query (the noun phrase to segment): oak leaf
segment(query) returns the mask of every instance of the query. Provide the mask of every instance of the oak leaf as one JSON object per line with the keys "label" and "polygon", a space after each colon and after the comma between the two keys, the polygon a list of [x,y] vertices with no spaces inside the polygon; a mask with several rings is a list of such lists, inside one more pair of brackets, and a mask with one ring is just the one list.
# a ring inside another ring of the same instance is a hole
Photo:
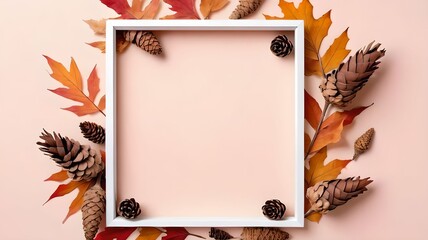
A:
{"label": "oak leaf", "polygon": [[283,17],[278,17],[265,15],[265,18],[269,20],[280,20],[284,19],[289,20],[304,20],[305,42],[305,75],[318,75],[322,76],[327,69],[334,69],[344,60],[347,54],[343,56],[345,52],[349,53],[349,50],[346,49],[346,45],[349,39],[347,37],[347,31],[344,32],[332,45],[324,56],[325,60],[328,61],[328,64],[322,63],[323,69],[320,68],[320,57],[322,61],[320,51],[321,45],[324,39],[327,35],[330,27],[332,23],[330,15],[331,15],[331,10],[316,19],[313,17],[313,6],[309,0],[302,0],[298,7],[296,8],[293,2],[288,2],[284,0],[279,0],[279,5],[284,15]]}
{"label": "oak leaf", "polygon": [[83,204],[83,198],[84,194],[89,187],[94,184],[96,180],[95,179],[91,181],[70,181],[69,183],[65,184],[60,184],[54,192],[44,204],[55,198],[64,196],[72,192],[76,189],[78,189],[78,193],[74,200],[72,202],[69,207],[69,210],[64,220],[63,219],[63,223],[71,216],[80,210]]}
{"label": "oak leaf", "polygon": [[359,107],[350,110],[342,111],[337,111],[329,116],[322,124],[318,135],[315,141],[311,150],[311,154],[318,151],[329,144],[338,142],[341,139],[343,128],[348,125],[352,123],[355,117],[359,115],[359,114],[372,105],[367,106]]}
{"label": "oak leaf", "polygon": [[112,239],[121,240],[125,240],[138,228],[134,227],[108,227],[103,231],[98,233],[94,239],[95,240],[114,240]]}
{"label": "oak leaf", "polygon": [[[319,182],[324,181],[336,179],[341,172],[343,168],[344,168],[353,160],[338,160],[338,159],[331,161],[324,166],[324,162],[327,157],[327,147],[324,147],[313,156],[309,159],[309,169],[305,168],[305,190]],[[308,216],[307,219],[314,222],[319,222],[322,215],[318,213],[313,213]],[[305,201],[305,211],[307,211],[310,207],[309,201]]]}
{"label": "oak leaf", "polygon": [[52,72],[50,76],[65,86],[67,88],[58,88],[50,91],[68,99],[82,103],[84,105],[75,105],[64,109],[72,112],[79,116],[96,113],[99,112],[105,115],[103,111],[105,107],[105,95],[100,99],[98,104],[95,104],[95,99],[100,91],[99,86],[100,80],[98,77],[95,66],[87,80],[88,95],[84,93],[82,77],[76,63],[72,57],[69,71],[60,63],[47,56],[44,56],[47,60]]}
{"label": "oak leaf", "polygon": [[49,181],[62,182],[68,179],[69,178],[66,170],[62,170],[58,172],[53,174],[48,178],[44,181]]}
{"label": "oak leaf", "polygon": [[200,19],[195,7],[195,0],[164,0],[164,2],[170,5],[170,10],[171,10],[177,13],[172,15],[168,15],[160,19]]}
{"label": "oak leaf", "polygon": [[207,19],[212,12],[215,12],[220,10],[226,6],[230,1],[228,0],[201,0],[200,7],[201,14],[202,14],[205,19]]}
{"label": "oak leaf", "polygon": [[162,240],[185,240],[189,235],[194,236],[199,238],[203,238],[206,239],[204,237],[194,234],[190,233],[183,227],[167,227],[165,228],[167,235],[162,237]]}
{"label": "oak leaf", "polygon": [[139,232],[140,232],[139,236],[135,239],[138,240],[155,240],[159,237],[162,232],[158,229],[153,227],[142,227],[144,228],[140,228]]}

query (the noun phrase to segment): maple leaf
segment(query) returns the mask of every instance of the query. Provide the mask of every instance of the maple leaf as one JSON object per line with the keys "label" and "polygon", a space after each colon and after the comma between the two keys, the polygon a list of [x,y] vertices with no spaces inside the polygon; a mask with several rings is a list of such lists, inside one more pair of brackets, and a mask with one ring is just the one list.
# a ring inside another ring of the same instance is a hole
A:
{"label": "maple leaf", "polygon": [[[324,14],[316,20],[313,15],[313,6],[309,0],[302,0],[297,9],[293,2],[288,2],[284,0],[279,0],[279,5],[284,15],[283,17],[279,17],[264,15],[267,20],[273,19],[278,20],[284,19],[289,20],[304,20],[305,22],[304,26],[305,36],[305,75],[317,75],[321,76],[328,70],[334,69],[343,61],[350,51],[346,49],[346,45],[349,39],[346,30],[340,37],[336,39],[322,58],[320,56],[320,50],[322,42],[327,35],[332,22],[330,17],[331,13],[331,10]],[[323,70],[320,66],[320,61],[321,60]]]}
{"label": "maple leaf", "polygon": [[318,135],[312,147],[311,152],[312,153],[316,152],[329,144],[338,142],[341,138],[344,126],[346,126],[352,123],[355,117],[359,115],[359,114],[372,105],[368,105],[370,106],[357,107],[351,110],[341,111],[337,111],[329,116],[322,124]]}
{"label": "maple leaf", "polygon": [[114,240],[112,239],[121,240],[125,240],[138,228],[134,227],[114,227],[112,228],[108,227],[103,231],[98,233],[94,239],[95,240]]}
{"label": "maple leaf", "polygon": [[215,12],[220,10],[226,6],[230,1],[228,0],[201,0],[200,7],[201,14],[202,14],[205,19],[207,19],[212,12]]}
{"label": "maple leaf", "polygon": [[[331,161],[326,165],[324,165],[324,162],[327,157],[327,147],[324,147],[313,156],[310,158],[309,165],[309,169],[305,168],[305,190],[319,182],[324,181],[336,179],[341,172],[343,168],[344,168],[353,160],[338,160],[338,159]],[[312,213],[306,218],[309,220],[315,222],[319,222],[322,216],[320,213]],[[306,198],[305,205],[305,212],[310,208],[310,205]]]}
{"label": "maple leaf", "polygon": [[164,0],[164,2],[170,5],[170,10],[171,10],[177,13],[172,15],[168,15],[160,19],[200,19],[195,7],[195,0]]}
{"label": "maple leaf", "polygon": [[96,179],[95,179],[91,181],[70,181],[69,183],[65,184],[60,184],[54,192],[44,204],[55,198],[64,196],[72,192],[76,189],[78,189],[78,193],[74,200],[72,202],[69,207],[69,210],[64,220],[63,221],[64,224],[68,218],[80,210],[83,204],[83,197],[88,188],[96,182]]}
{"label": "maple leaf", "polygon": [[69,178],[66,170],[62,170],[58,172],[53,174],[48,178],[44,181],[51,181],[62,182],[68,179]]}
{"label": "maple leaf", "polygon": [[142,229],[141,227],[139,231],[140,233],[136,240],[155,240],[159,237],[162,232],[158,229],[153,227],[143,227]]}
{"label": "maple leaf", "polygon": [[182,240],[186,239],[189,235],[205,239],[204,237],[194,234],[190,233],[183,227],[169,227],[165,228],[167,235],[163,237],[162,236],[162,240]]}
{"label": "maple leaf", "polygon": [[95,65],[87,81],[87,86],[89,95],[86,95],[83,91],[82,77],[76,63],[72,57],[69,71],[60,63],[47,56],[44,56],[47,60],[52,72],[50,76],[65,86],[67,88],[58,88],[50,91],[55,93],[63,97],[82,103],[84,105],[76,105],[64,109],[72,112],[79,116],[100,112],[105,116],[103,111],[105,107],[105,94],[100,100],[98,104],[93,103],[100,90],[99,85],[100,79],[98,78]]}

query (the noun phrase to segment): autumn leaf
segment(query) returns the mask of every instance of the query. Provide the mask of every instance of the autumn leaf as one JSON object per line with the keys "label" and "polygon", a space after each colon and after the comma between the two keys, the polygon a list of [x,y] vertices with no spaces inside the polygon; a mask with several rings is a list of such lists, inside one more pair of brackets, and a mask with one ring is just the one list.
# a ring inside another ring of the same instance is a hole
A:
{"label": "autumn leaf", "polygon": [[94,239],[95,240],[114,240],[112,239],[121,240],[125,240],[138,228],[134,227],[115,227],[111,228],[107,227],[104,231],[98,233]]}
{"label": "autumn leaf", "polygon": [[[309,0],[302,0],[297,9],[293,2],[288,2],[284,0],[280,0],[279,5],[284,16],[280,17],[265,15],[265,18],[269,20],[304,20],[305,42],[305,75],[318,75],[322,76],[326,70],[336,68],[345,58],[347,54],[343,56],[346,51],[349,53],[349,50],[346,50],[346,46],[348,40],[346,31],[337,39],[334,42],[325,55],[321,58],[320,50],[322,42],[327,35],[332,22],[330,16],[332,11],[329,11],[320,17],[315,19],[313,15],[313,6]],[[323,72],[320,67],[320,58],[329,62],[327,64],[323,63]],[[337,66],[333,66],[336,62]]]}
{"label": "autumn leaf", "polygon": [[84,105],[76,105],[64,109],[72,112],[79,116],[100,112],[105,116],[103,111],[105,107],[105,97],[104,95],[96,105],[94,101],[100,90],[99,87],[100,80],[98,77],[95,66],[87,80],[88,95],[84,93],[82,77],[76,63],[72,57],[69,71],[60,63],[47,56],[44,56],[52,70],[50,76],[65,86],[67,88],[58,88],[50,91],[68,99],[82,103]]}
{"label": "autumn leaf", "polygon": [[351,110],[343,111],[338,111],[332,114],[325,120],[321,126],[319,133],[315,141],[311,150],[311,154],[312,153],[316,152],[329,144],[338,142],[341,138],[342,132],[344,127],[352,123],[355,117],[359,115],[364,110],[371,106],[358,107]]}
{"label": "autumn leaf", "polygon": [[182,240],[186,239],[189,235],[205,239],[204,237],[194,234],[190,233],[183,227],[169,227],[165,228],[167,235],[163,237],[162,236],[162,240]]}
{"label": "autumn leaf", "polygon": [[201,0],[200,7],[201,14],[202,14],[205,19],[207,19],[212,12],[215,12],[220,10],[226,6],[230,1],[228,0]]}
{"label": "autumn leaf", "polygon": [[69,178],[66,170],[62,170],[58,172],[53,174],[48,178],[44,181],[49,181],[62,182],[68,179]]}
{"label": "autumn leaf", "polygon": [[68,183],[59,185],[52,195],[49,198],[44,204],[55,198],[64,196],[72,192],[76,189],[79,191],[77,195],[70,205],[69,208],[67,215],[63,221],[63,223],[72,215],[81,209],[81,207],[83,203],[83,198],[84,194],[89,187],[95,182],[93,181],[71,181]]}
{"label": "autumn leaf", "polygon": [[[309,165],[309,169],[305,168],[305,190],[319,182],[324,181],[336,179],[341,172],[343,168],[344,168],[353,160],[338,160],[338,159],[331,161],[326,165],[323,164],[327,156],[327,147],[324,147],[313,156],[310,158]],[[319,222],[322,216],[321,214],[317,213],[313,213],[308,216],[307,219],[314,222]],[[305,201],[305,212],[311,207],[308,201]]]}
{"label": "autumn leaf", "polygon": [[96,34],[101,35],[105,35],[106,33],[106,19],[96,20],[90,19],[88,20],[84,20],[84,22],[86,22],[94,32]]}
{"label": "autumn leaf", "polygon": [[105,41],[95,41],[97,42],[87,43],[87,44],[95,48],[99,48],[97,49],[101,50],[102,53],[105,53],[106,49],[106,45]]}
{"label": "autumn leaf", "polygon": [[310,125],[314,130],[316,130],[318,125],[319,124],[322,112],[320,107],[317,101],[305,90],[304,92],[304,96],[305,118]]}
{"label": "autumn leaf", "polygon": [[164,0],[164,2],[170,5],[170,10],[171,10],[177,13],[172,15],[168,15],[160,19],[200,19],[195,7],[195,0]]}
{"label": "autumn leaf", "polygon": [[136,240],[155,240],[159,237],[162,232],[158,229],[153,227],[144,227],[139,230],[140,233]]}
{"label": "autumn leaf", "polygon": [[308,150],[311,140],[310,136],[306,133],[304,135],[304,150],[305,154],[309,149]]}

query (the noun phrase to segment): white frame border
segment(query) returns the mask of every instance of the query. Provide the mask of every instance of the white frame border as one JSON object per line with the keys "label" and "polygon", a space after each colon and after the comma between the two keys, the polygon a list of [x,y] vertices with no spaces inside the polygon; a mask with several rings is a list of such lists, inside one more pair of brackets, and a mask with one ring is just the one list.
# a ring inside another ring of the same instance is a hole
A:
{"label": "white frame border", "polygon": [[[106,188],[106,226],[111,227],[141,227],[145,226],[160,227],[272,227],[304,227],[304,221],[304,121],[304,24],[302,20],[184,20],[108,20],[106,27],[106,93],[107,97],[106,106]],[[199,30],[210,31],[218,30],[223,31],[294,31],[295,71],[295,140],[296,144],[295,151],[295,215],[279,221],[273,221],[262,216],[254,218],[185,217],[160,217],[144,219],[129,220],[116,215],[116,175],[116,99],[116,30],[154,30],[195,31]]]}

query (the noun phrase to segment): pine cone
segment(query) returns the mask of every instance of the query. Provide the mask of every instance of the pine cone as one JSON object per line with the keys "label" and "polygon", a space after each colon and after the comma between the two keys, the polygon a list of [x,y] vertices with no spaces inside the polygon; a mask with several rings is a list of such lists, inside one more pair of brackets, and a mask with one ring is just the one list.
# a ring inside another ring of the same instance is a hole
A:
{"label": "pine cone", "polygon": [[96,184],[87,191],[84,195],[84,200],[83,205],[81,210],[82,212],[83,227],[85,234],[86,240],[93,240],[98,231],[105,209],[105,191],[101,188],[99,184]]}
{"label": "pine cone", "polygon": [[85,122],[81,122],[79,126],[84,137],[91,141],[95,143],[102,144],[105,142],[105,129],[101,126],[95,123],[86,121]]}
{"label": "pine cone", "polygon": [[378,67],[379,62],[378,60],[385,55],[385,50],[379,50],[380,44],[377,44],[372,47],[374,41],[365,48],[358,51],[355,55],[350,57],[346,63],[342,63],[337,69],[327,74],[326,78],[320,86],[323,95],[326,101],[339,107],[345,107],[351,100],[355,98],[357,92],[363,87],[370,77]]}
{"label": "pine cone", "polygon": [[216,240],[226,240],[233,239],[234,237],[228,233],[222,230],[215,228],[212,227],[209,233],[209,237],[212,238],[214,238]]}
{"label": "pine cone", "polygon": [[136,202],[134,198],[130,198],[132,199],[126,199],[120,203],[118,211],[118,214],[128,219],[132,219],[137,217],[141,212],[140,206],[138,202]]}
{"label": "pine cone", "polygon": [[266,217],[272,220],[279,220],[283,217],[286,210],[286,206],[283,203],[276,199],[272,199],[274,200],[270,200],[266,201],[264,206],[262,207],[263,213]]}
{"label": "pine cone", "polygon": [[374,134],[374,128],[370,128],[362,135],[355,141],[354,146],[354,153],[353,160],[354,160],[361,154],[368,150]]}
{"label": "pine cone", "polygon": [[245,227],[241,235],[241,239],[244,240],[284,240],[289,239],[289,234],[286,232],[276,228],[272,228],[256,227],[255,228],[251,227]]}
{"label": "pine cone", "polygon": [[239,0],[239,4],[232,13],[229,18],[232,19],[240,19],[245,17],[256,11],[261,4],[262,2],[262,0]]}
{"label": "pine cone", "polygon": [[158,40],[154,34],[152,32],[148,31],[123,31],[123,36],[125,39],[127,41],[137,45],[139,47],[145,51],[153,55],[158,55],[162,53],[162,48]]}
{"label": "pine cone", "polygon": [[293,45],[291,41],[284,35],[279,35],[273,40],[272,40],[270,49],[276,56],[280,57],[284,57],[290,54],[293,50]]}
{"label": "pine cone", "polygon": [[372,182],[369,178],[361,179],[361,181],[359,176],[355,178],[337,179],[333,180],[320,182],[309,188],[307,190],[306,196],[311,204],[311,208],[306,215],[308,215],[313,212],[326,213],[334,209],[339,206],[345,204],[349,200],[357,196],[367,190],[366,186]]}
{"label": "pine cone", "polygon": [[82,181],[80,180],[88,181],[97,176],[100,172],[104,170],[104,164],[98,151],[94,150],[88,145],[82,145],[77,141],[64,137],[59,134],[57,135],[54,131],[53,136],[45,130],[40,137],[45,142],[37,142],[37,145],[43,146],[38,148],[53,160],[67,172],[68,176],[75,181]]}

